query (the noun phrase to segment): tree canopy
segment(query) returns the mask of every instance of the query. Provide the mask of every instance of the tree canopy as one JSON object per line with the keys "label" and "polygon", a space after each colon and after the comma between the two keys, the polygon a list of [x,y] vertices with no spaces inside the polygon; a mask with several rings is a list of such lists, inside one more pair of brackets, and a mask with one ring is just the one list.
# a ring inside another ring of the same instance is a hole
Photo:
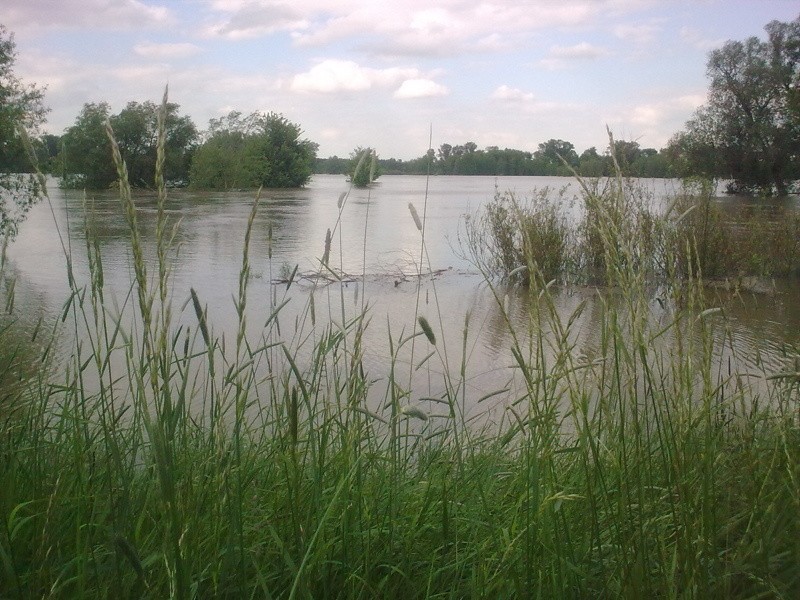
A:
{"label": "tree canopy", "polygon": [[25,84],[15,75],[16,49],[13,34],[0,24],[0,235],[14,235],[20,222],[24,219],[32,204],[42,196],[37,177],[22,174],[32,171],[33,166],[28,155],[26,138],[29,131],[33,132],[44,122],[48,110],[44,104],[44,90],[33,84]]}
{"label": "tree canopy", "polygon": [[[84,187],[92,189],[106,188],[116,181],[117,175],[111,156],[110,146],[105,129],[106,120],[110,122],[128,169],[130,184],[135,187],[153,187],[157,147],[157,116],[159,107],[150,101],[142,103],[130,102],[118,115],[110,115],[110,107],[106,102],[85,104],[75,122],[61,138],[62,150],[60,156],[61,167],[65,177],[63,184],[68,187]],[[179,115],[179,105],[168,102],[165,124],[166,133],[165,148],[165,177],[168,183],[178,184],[187,182],[192,153],[197,139],[197,130],[189,117]]]}
{"label": "tree canopy", "polygon": [[734,191],[755,191],[785,195],[791,180],[800,176],[800,18],[788,23],[773,21],[766,26],[767,40],[751,37],[743,41],[729,41],[709,54],[706,71],[710,81],[708,100],[687,123],[685,131],[677,135],[671,142],[672,150],[683,166],[684,172],[732,178]]}
{"label": "tree canopy", "polygon": [[353,185],[357,187],[365,187],[374,182],[381,175],[376,152],[373,148],[366,148],[358,146],[351,154],[348,170],[348,175]]}
{"label": "tree canopy", "polygon": [[318,145],[301,137],[302,131],[299,125],[291,122],[280,114],[254,112],[247,116],[235,111],[222,118],[210,120],[206,141],[195,151],[190,172],[190,182],[193,187],[211,189],[252,188],[261,186],[271,188],[290,188],[304,186],[311,177]]}

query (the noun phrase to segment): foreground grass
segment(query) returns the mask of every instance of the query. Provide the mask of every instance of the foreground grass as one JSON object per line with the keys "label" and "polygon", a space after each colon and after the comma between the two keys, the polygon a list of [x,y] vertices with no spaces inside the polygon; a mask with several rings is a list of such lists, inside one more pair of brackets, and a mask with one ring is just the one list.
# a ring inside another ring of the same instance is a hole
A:
{"label": "foreground grass", "polygon": [[[137,318],[121,317],[104,296],[101,254],[90,244],[91,282],[75,282],[64,312],[77,340],[63,375],[56,378],[45,369],[2,398],[0,516],[0,593],[5,597],[265,598],[796,597],[800,591],[800,390],[796,364],[753,387],[746,376],[719,371],[714,331],[720,317],[706,307],[697,281],[671,289],[669,321],[656,325],[648,316],[649,298],[631,246],[614,233],[617,226],[598,206],[604,268],[624,294],[622,302],[605,304],[597,344],[587,356],[575,348],[577,314],[560,318],[532,254],[522,258],[538,300],[531,302],[528,330],[510,329],[520,389],[491,397],[507,406],[502,421],[484,429],[467,426],[463,407],[467,339],[474,334],[465,318],[463,349],[443,348],[441,330],[423,318],[405,334],[387,331],[391,353],[388,378],[377,382],[364,370],[362,336],[369,323],[369,308],[317,324],[312,302],[291,334],[278,328],[283,300],[275,295],[272,313],[257,338],[247,335],[248,247],[244,248],[237,307],[241,322],[234,340],[216,336],[196,292],[186,301],[198,325],[180,328],[173,321],[169,288],[168,231],[161,211],[155,274],[148,274],[136,225],[136,213],[120,162],[122,204],[130,220],[134,281],[130,300]],[[446,417],[434,420],[411,387],[410,365],[441,362],[445,393],[433,402]],[[327,241],[323,261],[327,267],[336,228]],[[503,290],[487,281],[503,310]],[[424,252],[424,222],[414,211]],[[383,389],[380,405],[371,401]]]}

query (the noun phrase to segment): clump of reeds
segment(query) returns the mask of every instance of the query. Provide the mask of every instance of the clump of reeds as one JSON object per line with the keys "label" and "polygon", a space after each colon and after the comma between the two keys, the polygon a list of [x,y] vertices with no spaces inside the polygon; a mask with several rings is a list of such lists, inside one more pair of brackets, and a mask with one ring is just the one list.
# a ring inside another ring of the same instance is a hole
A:
{"label": "clump of reeds", "polygon": [[498,191],[483,212],[467,220],[462,242],[471,258],[484,273],[509,276],[517,282],[527,283],[532,271],[520,268],[531,263],[532,270],[539,273],[547,282],[554,279],[563,280],[572,276],[577,256],[574,252],[574,232],[570,230],[564,208],[567,201],[563,189],[558,193],[556,199],[551,198],[551,190],[546,188],[536,192],[530,199],[522,200],[515,193]]}

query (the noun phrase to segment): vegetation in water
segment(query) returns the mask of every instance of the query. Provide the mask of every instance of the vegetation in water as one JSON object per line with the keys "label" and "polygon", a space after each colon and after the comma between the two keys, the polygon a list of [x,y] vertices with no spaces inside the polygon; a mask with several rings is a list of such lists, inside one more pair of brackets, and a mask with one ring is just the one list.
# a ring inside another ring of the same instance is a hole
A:
{"label": "vegetation in water", "polygon": [[508,278],[527,285],[535,272],[547,282],[607,284],[614,280],[609,271],[608,248],[617,248],[626,240],[634,245],[628,258],[633,268],[653,284],[696,277],[707,279],[728,279],[735,285],[748,277],[784,277],[800,275],[800,216],[790,209],[757,205],[733,209],[722,206],[715,199],[713,181],[686,180],[682,189],[665,208],[656,206],[651,198],[631,180],[581,180],[583,187],[580,199],[566,197],[566,189],[557,192],[544,187],[527,199],[501,190],[482,210],[465,221],[461,234],[461,247],[489,278]]}
{"label": "vegetation in water", "polygon": [[351,153],[348,171],[348,175],[351,182],[355,187],[366,187],[371,184],[380,176],[381,172],[376,151],[371,148],[366,148],[358,147]]}
{"label": "vegetation in water", "polygon": [[736,191],[756,191],[786,195],[790,181],[800,178],[800,31],[800,18],[788,23],[773,21],[766,26],[767,41],[752,37],[744,41],[727,41],[722,48],[710,52],[707,67],[710,84],[707,104],[699,109],[687,124],[686,132],[679,133],[671,143],[686,173],[720,176],[732,179],[732,189]]}
{"label": "vegetation in water", "polygon": [[[248,290],[250,229],[259,204],[255,198],[243,249],[239,288],[233,300],[239,319],[237,331],[225,338],[216,331],[200,290],[175,298],[170,284],[169,231],[164,182],[165,144],[157,144],[158,226],[155,259],[146,261],[127,173],[111,126],[107,127],[120,183],[120,205],[130,228],[133,315],[118,309],[103,285],[101,252],[87,237],[90,271],[85,280],[68,270],[71,291],[53,331],[74,336],[71,352],[42,352],[40,370],[3,397],[0,413],[0,589],[11,598],[136,597],[304,598],[441,597],[796,597],[800,591],[800,382],[798,349],[787,348],[785,371],[740,374],[717,368],[724,317],[706,303],[697,269],[662,288],[667,321],[652,321],[647,273],[639,267],[639,238],[623,234],[639,227],[638,221],[622,221],[629,191],[620,177],[600,196],[588,184],[583,193],[596,219],[591,235],[617,299],[603,297],[595,344],[582,353],[574,347],[585,302],[566,318],[557,312],[534,243],[525,243],[516,261],[531,274],[526,326],[512,325],[502,285],[485,280],[509,329],[516,385],[471,399],[466,358],[476,332],[466,313],[459,347],[447,346],[435,293],[427,315],[420,309],[404,331],[388,330],[387,376],[370,373],[366,357],[369,306],[345,310],[343,283],[331,286],[331,322],[316,321],[313,293],[293,328],[281,318],[287,297],[305,293],[288,281],[269,298],[270,315],[256,333],[246,325],[252,310]],[[499,420],[484,426],[468,421],[471,402],[499,407]],[[411,386],[414,369],[439,379],[443,392],[434,396]],[[340,224],[338,219],[327,238],[324,271],[333,275]],[[425,226],[411,205],[420,236],[419,275],[425,274]],[[559,223],[545,207],[532,221],[560,232]],[[159,138],[166,137],[167,100],[158,113]],[[69,357],[53,374],[45,368],[58,354]],[[347,192],[339,199],[339,211],[348,211]]]}
{"label": "vegetation in water", "polygon": [[278,114],[252,113],[244,118],[240,112],[230,112],[227,117],[211,120],[207,140],[196,150],[192,164],[190,180],[193,187],[217,189],[275,187],[289,188],[304,186],[310,179],[318,145],[300,137],[302,133],[301,127]]}
{"label": "vegetation in water", "polygon": [[[61,183],[64,187],[98,189],[109,188],[118,181],[118,175],[110,161],[111,147],[105,131],[105,123],[109,120],[117,132],[119,149],[128,169],[129,180],[134,187],[153,188],[158,139],[157,122],[158,106],[151,102],[129,102],[119,114],[113,116],[107,103],[85,104],[75,122],[61,138],[61,151],[57,158],[56,172],[62,175]],[[179,116],[179,105],[170,102],[167,108],[165,149],[165,173],[169,173],[170,183],[187,182],[192,155],[199,135],[189,116]]]}

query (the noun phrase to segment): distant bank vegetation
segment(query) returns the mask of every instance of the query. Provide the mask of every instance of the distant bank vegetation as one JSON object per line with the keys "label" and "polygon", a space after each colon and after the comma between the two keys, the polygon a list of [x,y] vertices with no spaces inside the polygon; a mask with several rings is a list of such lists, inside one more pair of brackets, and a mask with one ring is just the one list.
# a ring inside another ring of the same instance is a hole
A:
{"label": "distant bank vegetation", "polygon": [[[707,70],[710,81],[707,101],[663,149],[643,148],[635,141],[619,140],[605,152],[592,146],[579,154],[572,142],[553,138],[538,144],[533,151],[493,146],[480,147],[473,141],[457,144],[444,143],[411,160],[376,159],[369,173],[395,174],[565,176],[575,171],[586,178],[613,175],[613,155],[627,175],[638,177],[696,177],[729,179],[731,192],[785,195],[795,190],[800,171],[800,18],[788,23],[773,21],[766,26],[766,41],[753,36],[743,41],[729,41],[709,54]],[[199,130],[189,117],[180,114],[178,104],[168,104],[165,172],[170,184],[218,189],[303,186],[314,173],[342,174],[351,178],[363,148],[357,147],[349,157],[317,158],[318,144],[303,137],[302,127],[279,114],[256,112],[249,115],[235,111],[211,121],[205,131]],[[74,123],[60,136],[48,134],[32,141],[41,166],[62,178],[64,186],[105,189],[117,180],[108,160],[110,150],[104,130],[106,121],[111,123],[129,170],[131,184],[137,187],[154,187],[156,105],[131,101],[119,114],[112,114],[108,103],[86,103]],[[31,170],[22,139],[14,133],[18,126],[35,127],[45,121],[41,90],[21,88],[12,73],[7,84],[0,83],[0,98],[9,97],[15,110],[0,111],[0,173]],[[0,47],[9,73],[14,57],[13,37]]]}

